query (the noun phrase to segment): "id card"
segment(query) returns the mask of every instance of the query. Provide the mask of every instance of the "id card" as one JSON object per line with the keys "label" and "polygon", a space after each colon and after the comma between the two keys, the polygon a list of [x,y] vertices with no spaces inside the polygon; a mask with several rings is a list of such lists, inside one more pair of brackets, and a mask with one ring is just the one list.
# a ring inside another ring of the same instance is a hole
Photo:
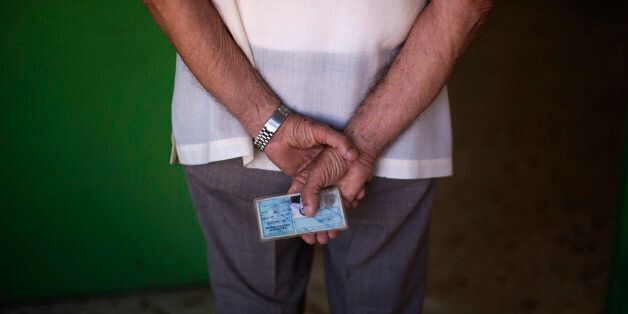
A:
{"label": "id card", "polygon": [[300,193],[271,197],[259,198],[254,200],[261,241],[265,241],[298,236],[304,234],[326,231],[344,229],[348,228],[340,192],[337,187],[333,187],[319,191],[319,207],[315,216],[304,216]]}

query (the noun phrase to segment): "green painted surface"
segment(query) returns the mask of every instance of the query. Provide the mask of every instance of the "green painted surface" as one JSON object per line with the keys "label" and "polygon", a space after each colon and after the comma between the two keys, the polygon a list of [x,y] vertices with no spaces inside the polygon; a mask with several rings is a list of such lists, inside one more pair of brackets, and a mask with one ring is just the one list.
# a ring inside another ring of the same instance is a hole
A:
{"label": "green painted surface", "polygon": [[621,185],[619,207],[617,213],[614,241],[612,263],[610,273],[610,280],[607,304],[607,313],[612,314],[628,314],[628,118],[624,135],[624,146]]}
{"label": "green painted surface", "polygon": [[140,1],[41,1],[4,1],[0,3],[1,38],[0,53],[0,86],[2,154],[2,215],[0,222],[0,301],[13,301],[186,284],[206,282],[205,257],[202,236],[194,216],[180,168],[168,165],[170,138],[170,104],[174,66],[174,51],[154,23]]}

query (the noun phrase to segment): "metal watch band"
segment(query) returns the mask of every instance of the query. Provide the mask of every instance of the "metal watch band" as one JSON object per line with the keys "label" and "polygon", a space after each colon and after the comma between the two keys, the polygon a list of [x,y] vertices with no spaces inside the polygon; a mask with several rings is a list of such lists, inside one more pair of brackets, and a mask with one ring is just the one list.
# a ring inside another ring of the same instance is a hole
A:
{"label": "metal watch band", "polygon": [[281,125],[285,120],[292,112],[284,105],[280,105],[273,113],[269,119],[264,125],[253,141],[254,145],[264,152],[265,147],[268,143],[274,134]]}

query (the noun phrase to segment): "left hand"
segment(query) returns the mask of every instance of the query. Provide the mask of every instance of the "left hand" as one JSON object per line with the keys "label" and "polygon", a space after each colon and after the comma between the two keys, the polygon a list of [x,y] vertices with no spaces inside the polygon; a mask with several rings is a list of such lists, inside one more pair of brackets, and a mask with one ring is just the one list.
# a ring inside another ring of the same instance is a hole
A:
{"label": "left hand", "polygon": [[282,126],[275,134],[266,147],[264,152],[269,159],[283,172],[289,176],[293,177],[299,172],[306,168],[321,152],[325,148],[335,153],[335,156],[345,160],[355,160],[357,157],[357,151],[354,144],[348,136],[333,129],[326,125],[297,114],[292,114],[286,120]]}

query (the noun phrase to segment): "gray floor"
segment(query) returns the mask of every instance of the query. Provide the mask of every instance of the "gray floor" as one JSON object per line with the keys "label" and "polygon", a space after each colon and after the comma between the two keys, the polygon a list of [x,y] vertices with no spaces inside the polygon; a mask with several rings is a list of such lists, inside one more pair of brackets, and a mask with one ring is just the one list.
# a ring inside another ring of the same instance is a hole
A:
{"label": "gray floor", "polygon": [[211,313],[215,312],[213,299],[209,289],[195,288],[197,289],[183,289],[179,291],[157,292],[150,292],[138,294],[119,296],[100,297],[91,299],[79,300],[67,300],[42,304],[21,306],[12,308],[5,313],[24,314],[37,314],[42,313],[60,314],[77,313],[100,314],[109,314],[113,313],[120,314],[148,313],[152,314],[181,313],[190,314]]}
{"label": "gray floor", "polygon": [[[178,313],[185,314],[215,313],[215,308],[213,298],[209,288],[190,288],[167,291],[157,291],[126,295],[98,297],[81,300],[64,300],[54,301],[42,304],[32,304],[13,307],[7,310],[5,314],[38,314],[42,313],[59,314],[75,313],[96,314],[107,314],[111,313],[122,314],[133,314],[137,313],[156,314]],[[328,313],[324,284],[324,275],[322,269],[322,250],[318,250],[315,256],[313,272],[308,290],[308,296],[306,308],[306,314]],[[425,314],[437,314],[444,313],[445,308],[430,299],[426,300]]]}
{"label": "gray floor", "polygon": [[[457,68],[450,84],[455,144],[455,176],[442,181],[432,216],[428,299],[425,313],[600,313],[604,302],[614,214],[617,198],[622,126],[625,118],[626,92],[625,79],[628,29],[623,19],[625,11],[606,7],[595,2],[537,0],[533,1],[499,1],[490,20]],[[11,309],[7,313],[205,313],[213,311],[210,290],[186,290],[25,306]],[[308,313],[326,313],[326,306],[319,254],[313,275],[308,302]]]}

